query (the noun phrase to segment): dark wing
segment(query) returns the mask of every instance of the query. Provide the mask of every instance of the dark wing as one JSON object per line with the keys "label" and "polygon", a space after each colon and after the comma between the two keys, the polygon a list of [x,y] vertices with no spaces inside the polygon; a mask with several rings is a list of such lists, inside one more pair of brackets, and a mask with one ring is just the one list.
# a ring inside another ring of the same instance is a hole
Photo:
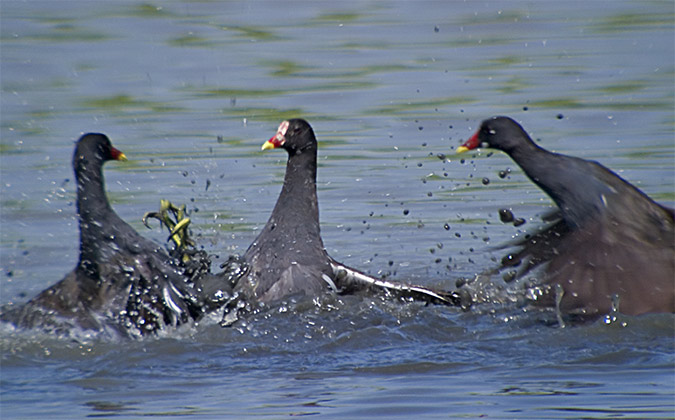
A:
{"label": "dark wing", "polygon": [[[524,238],[510,244],[516,249],[504,257],[498,271],[510,271],[507,278],[521,278],[541,266],[539,283],[545,285],[561,285],[564,291],[561,304],[563,312],[590,317],[608,313],[612,307],[612,300],[617,296],[620,312],[634,315],[650,312],[675,312],[675,232],[672,221],[672,211],[664,208],[661,215],[643,216],[650,211],[634,214],[631,220],[616,220],[610,211],[601,219],[591,219],[578,229],[572,229],[561,219]],[[546,305],[554,305],[554,289],[542,289],[543,294],[536,299]]]}
{"label": "dark wing", "polygon": [[87,277],[83,270],[75,269],[60,281],[42,292],[25,304],[18,307],[4,306],[0,315],[0,320],[7,322],[26,329],[36,328],[61,335],[69,335],[78,328],[85,330],[100,331],[104,329],[103,319],[91,310],[91,306],[96,304],[95,298],[84,297],[83,289],[96,290],[96,283]]}
{"label": "dark wing", "polygon": [[509,270],[507,277],[509,281],[524,277],[532,271],[541,265],[547,263],[560,254],[560,248],[566,241],[572,231],[567,224],[560,216],[560,212],[556,211],[542,216],[543,220],[550,222],[532,233],[527,233],[522,237],[508,243],[498,248],[510,248],[514,250],[503,257],[500,265],[496,271],[502,271]]}

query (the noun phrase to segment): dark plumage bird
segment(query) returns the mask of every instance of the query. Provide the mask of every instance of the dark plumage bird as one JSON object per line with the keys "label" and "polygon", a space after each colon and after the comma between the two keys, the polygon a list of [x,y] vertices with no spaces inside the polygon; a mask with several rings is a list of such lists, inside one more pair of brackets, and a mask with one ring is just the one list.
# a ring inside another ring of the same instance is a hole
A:
{"label": "dark plumage bird", "polygon": [[289,154],[283,186],[279,197],[267,223],[258,236],[245,253],[244,258],[250,266],[249,282],[253,287],[244,286],[243,290],[253,294],[258,301],[267,302],[300,292],[312,295],[318,294],[327,287],[327,279],[333,278],[333,272],[320,235],[319,213],[316,189],[317,157],[317,143],[312,129],[304,120],[293,120],[282,123],[276,135],[263,145],[263,149],[282,147]]}
{"label": "dark plumage bird", "polygon": [[[330,290],[343,293],[366,289],[383,289],[399,295],[403,295],[427,301],[455,304],[459,301],[457,296],[420,287],[376,279],[335,261],[326,253],[320,233],[319,212],[316,190],[317,156],[318,145],[312,127],[303,119],[293,119],[281,123],[275,136],[263,145],[262,149],[282,148],[289,153],[283,187],[268,222],[243,256],[247,269],[244,276],[240,278],[234,290],[238,298],[246,302],[271,302],[293,295],[315,296]],[[235,321],[237,316],[226,316],[225,325]]]}
{"label": "dark plumage bird", "polygon": [[72,161],[77,183],[77,205],[80,233],[80,252],[78,265],[64,279],[42,292],[23,306],[4,311],[0,319],[27,328],[41,328],[67,334],[74,326],[86,330],[117,332],[127,336],[140,336],[157,331],[167,326],[175,326],[199,317],[203,305],[192,294],[193,285],[184,277],[179,263],[172,258],[157,244],[141,236],[117,215],[111,207],[105,194],[102,167],[108,160],[126,160],[125,155],[112,146],[108,138],[102,134],[91,133],[82,136],[77,143]]}
{"label": "dark plumage bird", "polygon": [[494,117],[483,122],[479,130],[457,151],[461,152],[485,145],[505,152],[519,165],[530,179],[549,195],[559,208],[560,219],[536,234],[518,243],[519,251],[503,259],[503,268],[522,264],[521,275],[541,264],[545,265],[543,282],[563,289],[560,309],[565,313],[591,317],[608,313],[612,308],[612,301],[618,297],[618,308],[621,313],[632,315],[654,312],[675,312],[675,234],[674,211],[655,202],[641,191],[599,163],[550,152],[536,145],[520,125],[508,117]]}

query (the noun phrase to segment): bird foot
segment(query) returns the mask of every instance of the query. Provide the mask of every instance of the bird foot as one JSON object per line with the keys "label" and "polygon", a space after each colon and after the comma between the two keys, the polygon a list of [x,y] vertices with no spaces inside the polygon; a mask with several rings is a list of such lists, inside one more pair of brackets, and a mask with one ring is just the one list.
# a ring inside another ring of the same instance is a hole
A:
{"label": "bird foot", "polygon": [[186,206],[182,204],[179,208],[168,200],[162,199],[160,202],[160,209],[156,212],[148,212],[143,216],[142,221],[146,227],[151,228],[148,222],[149,217],[156,219],[160,222],[160,226],[166,226],[170,233],[167,241],[173,241],[175,246],[174,251],[183,263],[190,261],[193,250],[196,244],[189,236],[189,232],[188,227],[191,221],[186,212]]}

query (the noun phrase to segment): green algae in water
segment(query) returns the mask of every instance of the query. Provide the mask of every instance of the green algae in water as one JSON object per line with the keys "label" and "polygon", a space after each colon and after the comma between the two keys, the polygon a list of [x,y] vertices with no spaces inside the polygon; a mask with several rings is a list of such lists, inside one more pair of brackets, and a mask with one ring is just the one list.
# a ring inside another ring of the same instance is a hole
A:
{"label": "green algae in water", "polygon": [[668,100],[671,98],[665,98],[661,101],[657,100],[647,101],[629,101],[617,99],[616,101],[605,101],[601,102],[595,101],[588,101],[582,102],[581,100],[572,98],[558,98],[545,100],[531,101],[530,103],[533,108],[537,107],[559,109],[579,109],[584,108],[603,109],[619,111],[623,110],[626,111],[655,110],[664,109],[673,104]]}
{"label": "green algae in water", "polygon": [[319,116],[313,114],[305,111],[299,108],[294,108],[283,110],[273,108],[251,107],[234,107],[232,108],[226,108],[220,111],[224,114],[252,120],[275,122],[301,117],[310,120],[320,120]]}
{"label": "green algae in water", "polygon": [[284,95],[290,92],[286,90],[276,89],[249,89],[227,88],[213,88],[211,89],[205,89],[196,91],[195,94],[206,97],[242,98],[268,97]]}
{"label": "green algae in water", "polygon": [[[98,42],[112,39],[112,37],[101,32],[95,32],[88,29],[85,29],[70,23],[59,23],[54,26],[50,32],[44,33],[26,35],[25,37],[16,38],[17,40],[24,39],[46,42]],[[3,36],[3,42],[13,38],[6,39]]]}
{"label": "green algae in water", "polygon": [[124,110],[136,110],[140,109],[151,112],[171,112],[182,111],[181,107],[174,106],[158,102],[136,99],[128,95],[116,95],[108,97],[86,99],[81,101],[81,104],[86,107],[106,109],[107,110],[120,112]]}
{"label": "green algae in water", "polygon": [[563,108],[570,109],[582,108],[584,105],[580,103],[577,99],[569,98],[557,98],[555,99],[551,99],[534,101],[530,102],[532,107],[552,108]]}
{"label": "green algae in water", "polygon": [[168,41],[169,45],[177,47],[211,47],[216,45],[215,42],[211,41],[206,38],[200,37],[196,35],[190,34],[180,36],[172,39]]}
{"label": "green algae in water", "polygon": [[262,66],[270,68],[270,75],[277,77],[285,77],[298,76],[299,73],[308,71],[310,68],[289,60],[263,60],[259,62]]}
{"label": "green algae in water", "polygon": [[612,94],[618,94],[633,93],[642,90],[647,87],[647,83],[643,81],[626,81],[621,83],[608,85],[598,88],[599,91]]}
{"label": "green algae in water", "polygon": [[359,19],[364,16],[358,13],[352,12],[337,12],[333,13],[329,13],[321,14],[313,20],[320,22],[352,22]]}
{"label": "green algae in water", "polygon": [[380,115],[405,114],[413,112],[417,112],[417,115],[425,115],[420,112],[435,113],[437,108],[450,105],[464,105],[476,102],[475,98],[464,96],[459,96],[457,97],[441,98],[429,100],[411,101],[403,103],[397,103],[383,106],[379,108],[371,109],[364,112],[368,115]]}
{"label": "green algae in water", "polygon": [[654,13],[623,13],[608,17],[596,25],[592,26],[590,30],[600,33],[624,32],[628,30],[644,30],[650,28],[659,29],[665,27],[672,27],[675,14],[671,13],[658,14]]}
{"label": "green algae in water", "polygon": [[131,15],[139,17],[145,18],[166,17],[173,15],[165,10],[163,6],[158,6],[154,4],[148,3],[143,3],[134,7],[130,12]]}
{"label": "green algae in water", "polygon": [[279,40],[282,38],[267,30],[258,27],[248,26],[227,26],[220,26],[219,29],[227,31],[232,31],[236,32],[238,37],[257,40],[258,41],[272,41]]}

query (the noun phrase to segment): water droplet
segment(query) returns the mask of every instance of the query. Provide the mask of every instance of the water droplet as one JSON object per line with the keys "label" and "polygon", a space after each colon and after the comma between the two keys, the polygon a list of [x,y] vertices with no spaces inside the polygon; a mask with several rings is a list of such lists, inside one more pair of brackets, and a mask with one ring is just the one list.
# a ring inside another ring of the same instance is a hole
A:
{"label": "water droplet", "polygon": [[514,216],[512,212],[508,209],[499,209],[499,213],[500,219],[502,223],[509,223],[513,221],[514,220]]}

